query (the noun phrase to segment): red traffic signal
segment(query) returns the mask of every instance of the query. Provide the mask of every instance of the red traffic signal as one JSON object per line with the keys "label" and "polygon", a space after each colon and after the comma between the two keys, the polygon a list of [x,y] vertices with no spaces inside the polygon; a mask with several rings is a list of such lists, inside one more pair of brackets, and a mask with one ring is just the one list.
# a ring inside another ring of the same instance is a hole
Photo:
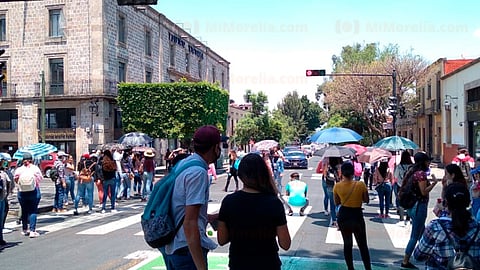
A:
{"label": "red traffic signal", "polygon": [[326,73],[324,69],[320,70],[306,70],[306,75],[307,77],[312,76],[325,76]]}

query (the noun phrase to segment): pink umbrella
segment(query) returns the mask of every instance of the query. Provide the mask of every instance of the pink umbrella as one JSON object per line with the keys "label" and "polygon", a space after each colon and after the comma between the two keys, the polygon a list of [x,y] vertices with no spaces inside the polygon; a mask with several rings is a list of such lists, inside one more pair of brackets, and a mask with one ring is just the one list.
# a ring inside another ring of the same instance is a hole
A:
{"label": "pink umbrella", "polygon": [[358,156],[357,159],[360,162],[370,163],[372,164],[379,161],[383,159],[388,159],[392,157],[392,153],[390,151],[380,148],[367,147],[367,151]]}
{"label": "pink umbrella", "polygon": [[351,148],[355,150],[357,156],[362,154],[367,151],[367,147],[359,144],[347,144],[343,146],[350,148]]}

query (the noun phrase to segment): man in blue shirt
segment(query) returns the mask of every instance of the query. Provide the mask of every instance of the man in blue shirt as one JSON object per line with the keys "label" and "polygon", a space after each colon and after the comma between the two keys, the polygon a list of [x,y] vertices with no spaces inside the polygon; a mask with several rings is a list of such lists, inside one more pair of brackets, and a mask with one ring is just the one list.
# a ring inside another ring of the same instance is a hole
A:
{"label": "man in blue shirt", "polygon": [[293,211],[291,206],[297,207],[301,207],[300,212],[300,216],[304,216],[304,211],[309,204],[309,201],[307,197],[307,193],[308,187],[306,183],[300,180],[299,173],[293,172],[290,176],[290,180],[285,187],[286,191],[286,195],[288,196],[288,202],[287,206],[289,210],[288,216],[293,216]]}

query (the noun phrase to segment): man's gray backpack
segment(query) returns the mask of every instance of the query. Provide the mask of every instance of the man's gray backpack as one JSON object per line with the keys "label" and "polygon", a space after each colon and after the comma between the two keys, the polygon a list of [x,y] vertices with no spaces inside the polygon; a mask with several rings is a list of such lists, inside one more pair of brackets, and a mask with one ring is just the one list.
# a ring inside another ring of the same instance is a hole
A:
{"label": "man's gray backpack", "polygon": [[175,221],[174,216],[171,210],[171,204],[173,191],[177,176],[187,168],[194,166],[199,166],[204,167],[204,163],[202,161],[193,159],[183,162],[181,162],[172,168],[171,172],[169,173],[155,184],[152,192],[143,213],[141,219],[141,223],[144,234],[144,238],[148,245],[154,248],[159,248],[164,246],[173,241],[178,231],[182,225],[184,217],[181,220],[175,227]]}

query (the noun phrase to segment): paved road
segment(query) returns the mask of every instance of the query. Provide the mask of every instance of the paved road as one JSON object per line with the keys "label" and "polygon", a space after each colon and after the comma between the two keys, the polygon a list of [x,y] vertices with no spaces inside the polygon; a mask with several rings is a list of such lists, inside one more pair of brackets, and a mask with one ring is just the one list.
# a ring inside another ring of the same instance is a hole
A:
{"label": "paved road", "polygon": [[[38,227],[42,234],[38,239],[29,239],[19,235],[20,226],[15,224],[14,216],[9,217],[6,227],[16,231],[4,235],[7,241],[14,244],[0,251],[2,259],[2,269],[32,269],[33,267],[44,266],[50,269],[162,269],[163,262],[158,251],[152,250],[144,243],[139,222],[139,217],[145,204],[137,200],[119,202],[120,213],[112,213],[74,216],[72,210],[63,214],[54,214],[47,212],[40,215]],[[309,195],[312,206],[306,209],[307,215],[302,217],[297,214],[287,218],[290,232],[293,238],[291,250],[280,252],[283,263],[283,269],[345,269],[342,240],[338,230],[328,227],[329,219],[323,212],[323,193],[319,176],[313,172],[318,158],[314,157],[310,161],[310,168],[306,170],[298,170],[309,185]],[[380,220],[375,218],[378,211],[378,201],[375,197],[375,193],[371,192],[372,202],[365,206],[365,212],[369,241],[370,252],[375,269],[399,269],[398,265],[402,256],[410,230],[409,225],[398,224],[393,211],[389,220]],[[227,174],[221,174],[211,187],[211,201],[209,205],[209,211],[217,210],[224,195],[234,191],[234,183],[231,183],[228,192],[223,191]],[[212,251],[209,258],[210,269],[226,269],[228,245]],[[53,201],[53,184],[46,180],[42,185],[42,205],[50,208]],[[22,255],[27,250],[34,251],[38,259],[30,260]],[[354,248],[354,259],[361,270],[359,252]],[[441,170],[433,169],[438,178],[443,176]],[[436,197],[439,192],[438,186],[432,198]],[[72,265],[72,258],[83,258],[76,260]],[[286,175],[290,174],[293,170],[287,170]],[[108,254],[103,250],[109,250]]]}

